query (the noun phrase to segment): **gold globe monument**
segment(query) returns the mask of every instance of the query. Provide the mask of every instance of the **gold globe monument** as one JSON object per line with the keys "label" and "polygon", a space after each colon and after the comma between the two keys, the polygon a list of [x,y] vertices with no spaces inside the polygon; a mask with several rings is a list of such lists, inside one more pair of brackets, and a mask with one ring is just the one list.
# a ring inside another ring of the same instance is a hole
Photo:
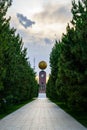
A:
{"label": "gold globe monument", "polygon": [[38,67],[39,65],[39,68],[43,70],[47,68],[47,63],[44,61],[40,61]]}
{"label": "gold globe monument", "polygon": [[41,93],[45,93],[46,91],[46,72],[43,70],[47,68],[47,63],[44,61],[40,61],[38,65],[38,66],[41,70],[39,73],[39,87],[40,85],[39,92]]}

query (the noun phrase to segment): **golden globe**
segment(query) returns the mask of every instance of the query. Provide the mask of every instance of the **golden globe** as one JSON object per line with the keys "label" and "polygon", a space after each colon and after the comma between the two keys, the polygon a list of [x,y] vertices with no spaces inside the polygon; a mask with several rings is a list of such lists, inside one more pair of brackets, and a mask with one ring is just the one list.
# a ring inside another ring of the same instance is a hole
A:
{"label": "golden globe", "polygon": [[42,68],[42,70],[47,68],[47,63],[44,61],[40,61],[38,65],[41,70]]}

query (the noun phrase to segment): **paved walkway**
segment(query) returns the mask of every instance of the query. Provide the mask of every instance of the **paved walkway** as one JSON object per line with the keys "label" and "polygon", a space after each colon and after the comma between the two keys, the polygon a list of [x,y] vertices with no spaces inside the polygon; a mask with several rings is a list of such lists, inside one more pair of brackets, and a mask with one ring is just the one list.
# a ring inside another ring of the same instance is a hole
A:
{"label": "paved walkway", "polygon": [[45,96],[44,94],[40,94],[39,97],[39,98],[28,104],[23,107],[15,112],[7,116],[1,120],[0,121],[0,130],[87,130],[87,128],[83,127],[82,125],[69,115],[67,114],[61,109],[56,105],[48,100],[48,99],[43,97]]}

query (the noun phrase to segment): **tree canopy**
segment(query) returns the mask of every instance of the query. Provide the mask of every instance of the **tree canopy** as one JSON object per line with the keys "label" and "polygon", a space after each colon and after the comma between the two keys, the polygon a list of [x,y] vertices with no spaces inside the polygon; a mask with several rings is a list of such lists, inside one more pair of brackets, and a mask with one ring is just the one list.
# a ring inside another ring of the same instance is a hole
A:
{"label": "tree canopy", "polygon": [[27,57],[27,50],[25,47],[23,50],[23,43],[22,39],[19,34],[16,34],[16,29],[10,27],[10,20],[11,18],[6,19],[6,14],[9,7],[11,6],[12,2],[11,0],[4,0],[0,1],[0,108],[2,108],[3,102],[4,101],[8,102],[6,103],[8,104],[12,104],[21,102],[27,100],[32,99],[32,98],[37,96],[38,94],[38,86],[37,82],[35,78],[36,77],[36,73],[34,71],[31,67],[29,60]]}
{"label": "tree canopy", "polygon": [[[63,34],[61,39],[62,40],[56,43],[55,44],[50,55],[51,77],[50,75],[50,77],[47,86],[47,94],[49,98],[51,94],[51,98],[54,98],[53,92],[54,90],[57,96],[57,98],[55,99],[66,102],[70,108],[80,110],[87,110],[87,81],[86,83],[87,75],[87,34],[87,0],[82,0],[77,3],[73,0],[72,3],[72,8],[71,10],[72,14],[71,27],[69,23],[66,28],[66,34]],[[55,76],[55,80],[54,78]]]}

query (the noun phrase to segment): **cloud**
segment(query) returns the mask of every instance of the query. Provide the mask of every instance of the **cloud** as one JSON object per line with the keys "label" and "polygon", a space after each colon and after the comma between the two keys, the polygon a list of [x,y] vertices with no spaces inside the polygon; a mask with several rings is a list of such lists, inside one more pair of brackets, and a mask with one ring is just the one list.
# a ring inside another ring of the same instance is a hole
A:
{"label": "cloud", "polygon": [[26,27],[24,28],[32,27],[33,23],[34,25],[35,23],[36,22],[32,21],[25,16],[22,15],[24,14],[21,14],[17,13],[17,17],[22,26]]}
{"label": "cloud", "polygon": [[68,21],[69,18],[70,20],[71,16],[70,7],[72,6],[68,5],[62,5],[64,4],[60,5],[59,3],[53,3],[55,4],[49,3],[47,4],[42,8],[44,8],[43,11],[34,15],[34,18],[36,18],[36,20],[40,21],[40,22],[48,24],[48,23],[52,23],[50,24],[55,23],[64,23]]}
{"label": "cloud", "polygon": [[50,38],[45,38],[44,41],[46,44],[52,44],[52,40],[48,39]]}

